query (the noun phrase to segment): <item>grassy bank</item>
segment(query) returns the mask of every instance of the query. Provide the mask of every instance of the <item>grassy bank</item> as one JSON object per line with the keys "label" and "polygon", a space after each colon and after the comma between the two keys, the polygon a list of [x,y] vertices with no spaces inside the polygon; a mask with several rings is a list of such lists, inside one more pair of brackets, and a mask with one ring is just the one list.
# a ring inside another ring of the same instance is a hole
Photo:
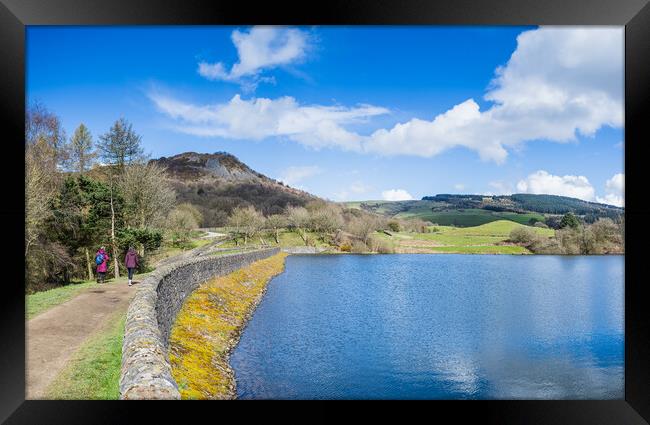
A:
{"label": "grassy bank", "polygon": [[[479,254],[526,254],[531,253],[524,247],[507,243],[511,231],[523,225],[507,220],[499,220],[478,226],[461,228],[446,226],[433,226],[430,233],[396,232],[389,236],[382,233],[377,236],[391,242],[398,253],[456,253]],[[555,232],[551,229],[528,227],[541,236],[551,237]]]}
{"label": "grassy bank", "polygon": [[[63,303],[71,299],[80,293],[85,290],[100,285],[94,280],[87,280],[68,284],[64,286],[54,288],[49,290],[26,295],[26,319],[30,319],[43,312],[55,306]],[[104,284],[110,284],[116,280],[112,279],[111,281],[108,281]]]}
{"label": "grassy bank", "polygon": [[213,279],[200,287],[188,297],[177,317],[170,336],[169,358],[172,368],[172,375],[178,384],[182,399],[222,399],[233,398],[235,394],[235,383],[233,373],[228,363],[229,352],[237,343],[241,330],[265,292],[268,281],[274,276],[282,272],[287,254],[279,253],[274,256],[254,263],[231,274]]}
{"label": "grassy bank", "polygon": [[114,400],[119,398],[119,383],[124,326],[126,317],[125,313],[121,312],[110,319],[102,330],[94,335],[78,350],[65,368],[55,379],[48,389],[45,399],[76,399]]}

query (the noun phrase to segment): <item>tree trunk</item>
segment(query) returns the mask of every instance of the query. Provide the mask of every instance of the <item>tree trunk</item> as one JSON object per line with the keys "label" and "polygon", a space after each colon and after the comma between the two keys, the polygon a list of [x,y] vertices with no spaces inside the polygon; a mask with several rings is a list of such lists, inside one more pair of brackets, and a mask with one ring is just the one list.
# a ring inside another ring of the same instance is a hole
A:
{"label": "tree trunk", "polygon": [[89,280],[93,280],[94,276],[93,274],[92,265],[89,253],[88,248],[84,248],[87,263],[88,279]]}
{"label": "tree trunk", "polygon": [[276,244],[277,244],[281,243],[279,241],[279,229],[276,229],[275,232],[275,238]]}
{"label": "tree trunk", "polygon": [[111,193],[110,191],[111,196],[110,200],[111,212],[111,241],[113,250],[114,266],[114,273],[116,279],[120,277],[119,269],[119,265],[117,253],[117,249],[115,237],[115,214],[113,201],[112,178],[111,176]]}

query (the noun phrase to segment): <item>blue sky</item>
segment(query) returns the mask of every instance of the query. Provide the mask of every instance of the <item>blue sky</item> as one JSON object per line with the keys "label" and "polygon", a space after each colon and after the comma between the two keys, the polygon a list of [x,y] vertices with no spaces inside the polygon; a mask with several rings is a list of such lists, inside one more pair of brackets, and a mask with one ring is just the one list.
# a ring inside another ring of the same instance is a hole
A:
{"label": "blue sky", "polygon": [[406,199],[441,193],[551,193],[616,204],[623,203],[623,27],[252,27],[29,27],[27,31],[27,99],[41,101],[61,118],[68,135],[83,121],[97,138],[119,117],[126,117],[142,137],[144,149],[154,157],[174,155],[186,151],[232,153],[258,171],[331,200]]}

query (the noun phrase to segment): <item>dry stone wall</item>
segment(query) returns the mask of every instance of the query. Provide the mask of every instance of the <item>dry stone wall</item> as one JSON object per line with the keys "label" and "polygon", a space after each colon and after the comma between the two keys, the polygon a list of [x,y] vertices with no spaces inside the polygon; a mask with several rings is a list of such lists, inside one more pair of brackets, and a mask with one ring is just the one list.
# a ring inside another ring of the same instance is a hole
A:
{"label": "dry stone wall", "polygon": [[261,259],[267,258],[279,252],[278,248],[235,254],[185,259],[159,268],[151,274],[140,284],[127,312],[123,345],[120,384],[120,398],[125,399],[180,399],[177,385],[172,376],[167,354],[168,342],[172,325],[186,298],[190,294],[202,283],[213,277],[227,274]]}

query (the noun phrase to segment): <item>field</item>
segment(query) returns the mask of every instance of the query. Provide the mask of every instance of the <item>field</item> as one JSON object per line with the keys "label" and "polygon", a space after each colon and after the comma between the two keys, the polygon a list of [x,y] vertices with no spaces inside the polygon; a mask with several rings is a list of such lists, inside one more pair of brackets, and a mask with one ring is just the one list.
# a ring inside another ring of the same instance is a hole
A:
{"label": "field", "polygon": [[423,208],[421,209],[414,209],[407,212],[398,213],[395,217],[400,218],[417,218],[444,226],[477,226],[500,220],[509,220],[521,224],[528,224],[531,218],[533,218],[539,221],[543,221],[544,217],[540,214],[534,213],[527,213],[521,214],[509,212],[496,212],[480,209],[452,210],[441,212],[434,212],[429,209]]}
{"label": "field", "polygon": [[[391,242],[398,253],[472,253],[497,254],[526,254],[530,253],[526,248],[512,244],[506,242],[512,230],[523,225],[507,220],[499,220],[477,226],[471,227],[431,226],[432,233],[395,232],[390,236],[383,233],[377,233],[377,237]],[[549,237],[553,236],[554,231],[549,229],[530,227],[538,234]]]}

